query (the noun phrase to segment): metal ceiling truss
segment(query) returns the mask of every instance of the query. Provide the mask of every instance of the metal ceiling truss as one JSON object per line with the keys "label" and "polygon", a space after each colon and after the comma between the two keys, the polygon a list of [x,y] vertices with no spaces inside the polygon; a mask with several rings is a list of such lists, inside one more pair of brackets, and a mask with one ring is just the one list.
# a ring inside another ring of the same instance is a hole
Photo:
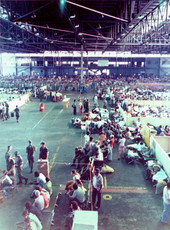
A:
{"label": "metal ceiling truss", "polygon": [[[122,51],[143,52],[151,52],[157,51],[166,52],[170,53],[170,15],[168,15],[170,8],[170,1],[168,0],[161,1],[157,0],[152,0],[142,9],[126,28],[121,28],[121,32],[119,36],[116,37],[116,33],[120,33],[116,27],[112,28],[113,32],[113,40],[105,47],[104,52],[108,49],[113,49],[118,46],[122,46]],[[131,15],[129,13],[129,20],[131,19]]]}

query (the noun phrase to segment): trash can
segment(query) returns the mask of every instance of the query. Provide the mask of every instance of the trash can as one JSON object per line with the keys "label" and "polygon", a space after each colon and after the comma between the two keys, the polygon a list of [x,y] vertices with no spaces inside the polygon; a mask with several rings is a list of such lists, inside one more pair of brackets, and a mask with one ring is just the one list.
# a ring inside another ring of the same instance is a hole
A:
{"label": "trash can", "polygon": [[45,110],[45,106],[42,102],[40,105],[40,112],[46,111]]}

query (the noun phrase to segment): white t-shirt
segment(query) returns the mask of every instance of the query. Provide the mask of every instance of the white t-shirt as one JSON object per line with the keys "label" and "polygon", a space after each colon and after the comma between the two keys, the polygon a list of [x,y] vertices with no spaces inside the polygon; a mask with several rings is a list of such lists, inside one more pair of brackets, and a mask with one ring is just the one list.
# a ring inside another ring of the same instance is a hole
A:
{"label": "white t-shirt", "polygon": [[103,161],[104,160],[103,155],[103,153],[101,149],[99,147],[99,153],[97,157],[96,156],[96,160],[101,161]]}
{"label": "white t-shirt", "polygon": [[40,183],[38,182],[43,181],[44,185],[46,182],[46,177],[41,173],[40,173],[38,178],[37,176],[37,183]]}
{"label": "white t-shirt", "polygon": [[126,141],[126,140],[127,139],[124,138],[120,139],[120,143],[119,141],[120,146],[124,146]]}
{"label": "white t-shirt", "polygon": [[43,210],[45,206],[44,201],[44,199],[42,195],[40,195],[40,196],[36,198],[33,204],[33,206],[37,207],[41,212]]}
{"label": "white t-shirt", "polygon": [[74,177],[73,175],[73,183],[76,183],[77,178],[79,181],[80,177],[79,175],[75,175]]}
{"label": "white t-shirt", "polygon": [[84,137],[85,141],[84,145],[90,140],[90,136],[89,135],[85,135]]}
{"label": "white t-shirt", "polygon": [[168,191],[167,186],[165,186],[163,192],[163,200],[166,204],[170,204],[170,188]]}

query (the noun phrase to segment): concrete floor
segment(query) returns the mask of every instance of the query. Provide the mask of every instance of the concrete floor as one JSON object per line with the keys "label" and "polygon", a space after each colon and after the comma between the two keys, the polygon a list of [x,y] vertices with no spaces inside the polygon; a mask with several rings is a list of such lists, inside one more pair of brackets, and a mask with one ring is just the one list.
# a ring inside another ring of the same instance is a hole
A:
{"label": "concrete floor", "polygon": [[[72,110],[71,106],[73,99],[78,97],[78,94],[72,93],[66,94],[71,98],[69,110],[62,110],[62,103],[45,102],[45,112],[39,112],[39,100],[35,99],[31,102],[21,108],[21,115],[19,123],[17,125],[15,118],[11,118],[6,122],[0,122],[1,130],[1,145],[0,168],[5,169],[5,160],[4,156],[8,145],[11,144],[13,147],[12,152],[19,151],[24,159],[24,165],[23,174],[29,178],[29,180],[34,180],[33,175],[29,174],[29,170],[25,150],[29,140],[31,139],[37,150],[35,156],[35,161],[37,161],[39,152],[40,143],[43,139],[45,141],[50,153],[49,157],[50,163],[50,176],[53,183],[55,191],[51,202],[54,203],[55,197],[60,190],[71,177],[70,173],[71,169],[69,164],[72,160],[74,153],[74,148],[81,145],[81,130],[73,128],[71,125]],[[149,182],[144,179],[144,167],[140,165],[127,165],[126,162],[117,160],[117,148],[115,146],[113,160],[109,165],[115,169],[114,174],[104,176],[105,189],[102,194],[102,202],[99,212],[99,230],[146,230],[169,229],[169,227],[160,225],[160,219],[162,211],[162,198],[155,194]],[[18,191],[12,193],[4,203],[0,205],[0,229],[5,230],[15,230],[15,223],[22,220],[21,214],[26,201],[30,199],[31,186],[22,185],[18,187]],[[53,227],[53,230],[64,230],[64,221],[69,209],[62,206],[58,216],[59,221],[57,225]],[[109,195],[110,200],[104,200],[103,195]],[[92,98],[92,94],[88,94],[88,98]],[[94,139],[98,139],[98,135],[94,135]],[[37,168],[35,163],[34,171]]]}

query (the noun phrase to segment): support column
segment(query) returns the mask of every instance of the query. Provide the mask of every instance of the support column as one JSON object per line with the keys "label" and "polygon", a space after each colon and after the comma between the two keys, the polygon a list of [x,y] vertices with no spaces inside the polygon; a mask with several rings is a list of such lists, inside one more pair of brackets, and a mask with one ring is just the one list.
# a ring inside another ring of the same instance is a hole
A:
{"label": "support column", "polygon": [[81,45],[81,84],[82,86],[84,82],[83,81],[83,45]]}

